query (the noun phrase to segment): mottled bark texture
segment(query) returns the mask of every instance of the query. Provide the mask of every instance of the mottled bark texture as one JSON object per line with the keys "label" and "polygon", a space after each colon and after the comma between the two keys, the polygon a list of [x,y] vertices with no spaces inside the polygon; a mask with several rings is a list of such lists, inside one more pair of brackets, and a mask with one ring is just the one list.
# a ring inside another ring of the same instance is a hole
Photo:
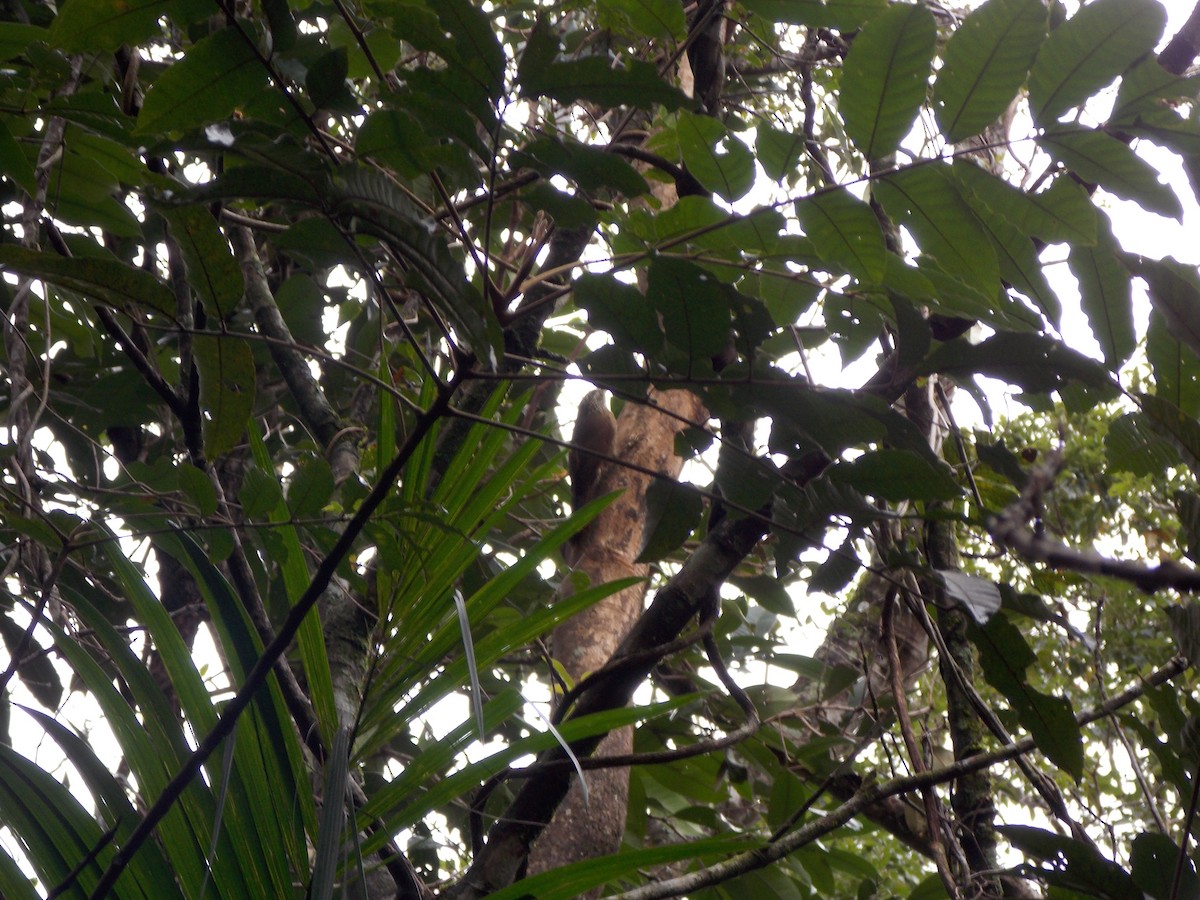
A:
{"label": "mottled bark texture", "polygon": [[[652,478],[640,470],[650,470],[670,479],[678,476],[683,460],[674,453],[674,436],[690,422],[703,422],[708,415],[695,395],[685,391],[651,392],[648,404],[627,403],[618,419],[613,456],[638,468],[600,462],[591,496],[601,496],[616,491],[622,492],[581,535],[575,546],[575,572],[585,574],[594,585],[628,577],[647,578],[649,566],[635,562],[642,545],[645,517],[645,495]],[[543,871],[585,858],[612,853],[619,848],[624,830],[628,791],[628,769],[600,769],[588,773],[589,802],[585,807],[578,783],[574,784],[551,824],[533,846],[530,856],[530,872]],[[553,634],[552,652],[574,679],[600,668],[610,657],[642,611],[646,583],[619,592],[560,626]],[[612,732],[599,747],[598,756],[624,754],[632,751],[632,728]]]}

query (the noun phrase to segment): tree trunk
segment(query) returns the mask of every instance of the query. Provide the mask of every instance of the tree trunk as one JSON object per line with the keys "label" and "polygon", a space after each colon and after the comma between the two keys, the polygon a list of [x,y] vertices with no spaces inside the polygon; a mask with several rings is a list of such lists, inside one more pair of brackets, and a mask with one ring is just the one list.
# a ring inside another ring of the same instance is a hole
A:
{"label": "tree trunk", "polygon": [[[594,585],[628,577],[648,578],[650,566],[635,561],[641,550],[645,518],[645,496],[652,477],[639,470],[648,470],[673,479],[678,476],[683,460],[674,453],[674,436],[690,422],[703,422],[708,415],[694,394],[684,391],[650,392],[648,404],[628,402],[618,417],[614,456],[637,469],[608,462],[601,463],[594,492],[595,497],[619,490],[623,493],[592,522],[575,543],[575,572],[585,574]],[[588,801],[586,805],[577,782],[530,854],[530,872],[543,871],[585,858],[612,853],[619,848],[624,830],[628,791],[628,768],[599,769],[587,773]],[[600,668],[607,661],[642,610],[646,582],[617,593],[560,626],[553,634],[553,653],[574,680]],[[625,754],[632,750],[632,728],[625,728],[608,735],[598,751],[599,756]],[[563,585],[569,591],[569,578]]]}

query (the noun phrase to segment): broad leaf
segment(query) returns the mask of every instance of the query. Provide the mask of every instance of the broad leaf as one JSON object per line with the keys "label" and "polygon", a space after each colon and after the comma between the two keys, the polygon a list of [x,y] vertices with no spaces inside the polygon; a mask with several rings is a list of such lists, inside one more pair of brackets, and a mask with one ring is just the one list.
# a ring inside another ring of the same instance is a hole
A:
{"label": "broad leaf", "polygon": [[846,31],[853,31],[886,8],[888,0],[747,0],[743,5],[752,12],[768,20],[815,27],[825,27]]}
{"label": "broad leaf", "polygon": [[656,310],[642,293],[632,286],[618,281],[611,276],[584,274],[574,284],[574,297],[576,305],[588,312],[591,327],[610,333],[621,345],[644,352],[655,352],[663,345],[663,334]]}
{"label": "broad leaf", "polygon": [[1112,384],[1103,366],[1050,337],[1040,334],[999,333],[978,344],[972,344],[960,338],[942,345],[928,358],[922,367],[923,371],[960,375],[982,374],[1001,379],[1035,393],[1047,392],[1065,387],[1072,380],[1091,387],[1106,388]]}
{"label": "broad leaf", "polygon": [[267,84],[267,74],[255,45],[255,35],[236,24],[225,28],[195,44],[180,61],[174,64],[159,77],[148,91],[135,128],[135,133],[153,135],[192,129],[230,116],[240,106],[256,97]]}
{"label": "broad leaf", "polygon": [[829,476],[833,481],[846,484],[865,494],[893,502],[909,500],[932,501],[947,501],[959,496],[961,490],[949,468],[943,464],[931,463],[928,459],[908,451],[884,449],[869,452],[849,462],[842,462],[831,469]]}
{"label": "broad leaf", "polygon": [[1097,212],[1086,191],[1075,181],[1066,175],[1055,178],[1048,189],[1039,193],[1029,193],[1021,190],[970,162],[958,159],[952,166],[952,174],[961,192],[983,204],[990,213],[1000,216],[1023,234],[1039,238],[1048,243],[1066,242],[1076,245],[1092,245],[1096,243],[1096,226]]}
{"label": "broad leaf", "polygon": [[1100,345],[1106,361],[1115,372],[1132,354],[1136,341],[1134,328],[1131,285],[1128,272],[1115,255],[1116,247],[1108,217],[1098,213],[1100,223],[1099,240],[1094,247],[1072,246],[1068,262],[1072,273],[1078,281],[1083,311],[1088,318],[1093,335]]}
{"label": "broad leaf", "polygon": [[669,479],[655,479],[647,489],[646,498],[647,509],[642,546],[637,558],[637,562],[655,562],[666,557],[680,547],[700,522],[703,509],[702,497],[689,485],[682,484]]}
{"label": "broad leaf", "polygon": [[1082,7],[1078,13],[1056,28],[1042,45],[1030,75],[1029,90],[1033,116],[1042,127],[1052,126],[1063,113],[1081,103],[1112,80],[1145,53],[1152,51],[1161,36],[1166,19],[1165,9],[1155,0],[1096,0]]}
{"label": "broad leaf", "polygon": [[209,312],[223,321],[228,319],[236,308],[243,293],[242,275],[226,240],[219,230],[216,222],[207,210],[197,206],[164,209],[162,213],[169,223],[172,234],[181,250],[188,269],[189,283],[204,301]]}
{"label": "broad leaf", "polygon": [[847,132],[858,148],[869,159],[880,158],[892,152],[909,131],[924,100],[936,39],[936,27],[931,13],[923,6],[897,4],[867,23],[856,37],[843,67],[842,90],[839,107]]}
{"label": "broad leaf", "polygon": [[40,278],[99,302],[119,308],[132,303],[172,315],[175,310],[175,301],[171,291],[152,275],[144,270],[127,266],[115,260],[99,258],[68,258],[49,253],[43,253],[11,245],[0,246],[0,265],[32,278]]}
{"label": "broad leaf", "polygon": [[987,681],[1008,700],[1021,723],[1030,733],[1042,753],[1078,781],[1083,775],[1084,753],[1082,734],[1075,720],[1073,706],[1068,698],[1048,696],[1028,684],[1026,671],[1037,659],[1017,628],[1004,615],[993,615],[985,626],[972,626],[971,637],[980,652],[981,667]]}
{"label": "broad leaf", "polygon": [[200,402],[207,414],[204,423],[204,440],[206,456],[213,461],[233,449],[242,440],[255,401],[255,369],[253,355],[249,345],[244,339],[229,335],[206,335],[195,335],[193,344],[194,357],[200,380]]}
{"label": "broad leaf", "polygon": [[692,360],[707,359],[720,353],[728,343],[731,305],[731,291],[700,267],[686,261],[660,256],[651,263],[647,275],[646,301],[660,314],[668,343],[680,349]]}
{"label": "broad leaf", "polygon": [[845,189],[819,193],[797,203],[797,214],[806,235],[811,239],[822,258],[867,283],[881,283],[887,268],[887,248],[878,221],[869,206]]}
{"label": "broad leaf", "polygon": [[681,111],[676,129],[683,160],[689,172],[706,188],[716,193],[729,202],[739,199],[747,193],[753,185],[755,171],[754,158],[748,147],[713,117]]}
{"label": "broad leaf", "polygon": [[1024,82],[1030,66],[1046,34],[1047,18],[1046,5],[1039,0],[988,0],[969,14],[947,43],[933,94],[933,106],[938,123],[948,142],[955,143],[980,132],[1002,116]]}
{"label": "broad leaf", "polygon": [[180,25],[195,21],[211,11],[202,0],[94,0],[80,0],[67,5],[55,19],[50,31],[50,42],[56,46],[72,52],[114,50],[122,44],[135,45],[160,32],[160,21],[164,16],[172,18]]}
{"label": "broad leaf", "polygon": [[591,56],[579,59],[553,62],[543,67],[526,66],[524,59],[520,73],[520,87],[524,95],[533,98],[544,96],[565,103],[588,101],[607,106],[628,105],[647,109],[659,105],[671,110],[689,104],[688,98],[661,78],[654,65],[638,59],[627,60],[623,67],[614,67],[608,56]]}
{"label": "broad leaf", "polygon": [[1039,139],[1039,144],[1051,155],[1086,180],[1097,183],[1119,197],[1139,203],[1146,209],[1179,219],[1183,216],[1179,199],[1171,189],[1161,183],[1154,168],[1142,159],[1125,143],[1103,132],[1079,128],[1071,128],[1048,132]]}
{"label": "broad leaf", "polygon": [[960,277],[989,295],[999,289],[1000,269],[991,241],[952,180],[948,166],[927,165],[894,173],[876,182],[873,189],[889,215],[908,228],[920,244],[922,251],[936,259],[939,266],[947,272]]}

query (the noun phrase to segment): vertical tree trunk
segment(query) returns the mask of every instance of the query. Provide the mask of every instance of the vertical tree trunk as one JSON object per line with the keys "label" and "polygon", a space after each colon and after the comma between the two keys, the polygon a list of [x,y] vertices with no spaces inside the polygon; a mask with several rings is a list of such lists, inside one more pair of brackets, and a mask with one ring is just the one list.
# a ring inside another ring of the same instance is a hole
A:
{"label": "vertical tree trunk", "polygon": [[[577,782],[530,854],[530,872],[543,871],[585,858],[612,853],[619,848],[625,825],[628,790],[628,768],[599,769],[586,773],[589,797],[586,806]],[[617,490],[623,493],[583,532],[576,543],[575,571],[586,574],[594,585],[630,576],[647,578],[650,567],[635,561],[640,552],[644,533],[646,491],[652,479],[641,471],[611,463],[601,463],[594,494],[600,496]],[[689,422],[702,422],[708,415],[694,394],[684,391],[650,392],[648,405],[628,402],[618,419],[614,454],[619,460],[673,479],[678,476],[683,460],[674,454],[674,437]],[[608,598],[560,626],[553,634],[553,653],[575,680],[605,664],[642,610],[647,585],[643,582]],[[596,755],[624,755],[632,750],[632,728],[625,728],[608,735]]]}

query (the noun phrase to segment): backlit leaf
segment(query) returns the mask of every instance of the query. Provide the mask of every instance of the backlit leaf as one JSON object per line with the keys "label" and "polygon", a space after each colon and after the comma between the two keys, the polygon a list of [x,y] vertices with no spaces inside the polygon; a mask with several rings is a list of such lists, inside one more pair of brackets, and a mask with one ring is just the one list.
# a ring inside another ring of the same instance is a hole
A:
{"label": "backlit leaf", "polygon": [[893,151],[909,131],[924,100],[936,41],[936,27],[931,13],[923,6],[895,4],[884,13],[870,20],[854,40],[843,68],[842,92],[839,107],[849,135],[867,159],[879,158]]}

